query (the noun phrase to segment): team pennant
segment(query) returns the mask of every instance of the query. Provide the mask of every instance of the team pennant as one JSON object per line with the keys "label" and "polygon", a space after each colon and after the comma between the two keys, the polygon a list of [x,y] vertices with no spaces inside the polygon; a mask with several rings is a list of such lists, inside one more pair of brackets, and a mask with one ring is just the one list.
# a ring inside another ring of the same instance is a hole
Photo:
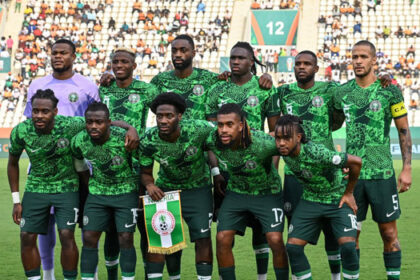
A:
{"label": "team pennant", "polygon": [[182,219],[181,203],[180,198],[180,191],[173,191],[171,192],[166,192],[164,197],[159,201],[152,200],[150,196],[147,195],[143,196],[144,216],[149,247],[148,251],[151,253],[166,254],[171,254],[185,248],[186,244]]}

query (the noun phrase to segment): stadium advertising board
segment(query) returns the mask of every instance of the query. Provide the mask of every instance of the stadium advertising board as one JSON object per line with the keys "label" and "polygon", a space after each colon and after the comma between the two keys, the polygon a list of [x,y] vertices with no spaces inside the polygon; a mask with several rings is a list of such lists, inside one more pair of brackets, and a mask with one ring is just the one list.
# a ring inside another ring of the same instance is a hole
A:
{"label": "stadium advertising board", "polygon": [[288,45],[286,46],[296,45],[296,41],[299,16],[299,12],[296,10],[251,10],[250,14],[251,30],[251,39],[250,41],[252,45]]}

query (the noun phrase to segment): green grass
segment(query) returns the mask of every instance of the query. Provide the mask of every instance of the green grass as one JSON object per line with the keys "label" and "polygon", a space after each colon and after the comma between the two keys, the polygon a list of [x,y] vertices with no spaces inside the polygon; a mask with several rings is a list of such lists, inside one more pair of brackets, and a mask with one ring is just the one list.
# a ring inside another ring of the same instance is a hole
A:
{"label": "green grass", "polygon": [[[413,161],[413,185],[409,192],[401,195],[400,200],[402,211],[402,217],[398,220],[399,236],[403,252],[402,271],[401,278],[409,280],[420,279],[420,267],[418,263],[420,259],[420,249],[419,226],[420,209],[418,202],[420,192],[418,183],[420,179],[420,161]],[[0,223],[2,227],[0,234],[0,250],[1,254],[0,269],[0,279],[24,279],[24,274],[20,259],[19,244],[19,227],[13,223],[11,216],[12,210],[12,202],[7,180],[6,165],[8,160],[0,158],[0,182],[3,187],[0,191]],[[382,244],[376,224],[369,217],[363,224],[361,239],[361,267],[360,278],[372,280],[379,279],[386,279],[382,256]],[[247,231],[245,237],[236,237],[234,252],[236,263],[237,279],[246,280],[256,279],[256,269],[253,250],[251,244],[251,232]],[[306,250],[312,269],[314,279],[330,279],[327,259],[323,247],[323,237],[321,236],[318,246],[307,246]],[[184,250],[182,261],[182,273],[183,279],[195,279],[194,252],[193,244],[188,243],[188,248]],[[136,231],[136,246],[138,257],[138,262],[136,274],[136,279],[143,279],[143,267],[141,261],[139,247],[139,233]],[[58,243],[55,252],[56,278],[62,279],[61,269],[59,257],[60,253],[60,247]],[[21,189],[23,190],[28,159],[21,159]],[[101,280],[106,278],[102,247],[100,253],[99,275]],[[76,231],[79,251],[81,247],[80,229]],[[268,279],[275,279],[272,267],[270,263]],[[213,279],[217,279],[217,264],[215,259]],[[401,161],[395,161],[398,175],[401,167]],[[213,241],[215,233],[215,225],[213,225]],[[168,279],[166,273],[164,279]]]}

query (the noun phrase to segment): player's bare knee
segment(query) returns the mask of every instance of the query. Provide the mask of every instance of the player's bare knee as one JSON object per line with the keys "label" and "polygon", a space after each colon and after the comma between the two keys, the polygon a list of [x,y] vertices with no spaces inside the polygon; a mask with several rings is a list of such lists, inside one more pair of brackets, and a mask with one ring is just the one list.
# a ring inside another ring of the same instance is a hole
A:
{"label": "player's bare knee", "polygon": [[211,249],[212,243],[210,238],[203,238],[195,241],[195,248],[196,252],[200,252],[199,251]]}
{"label": "player's bare knee", "polygon": [[36,240],[37,234],[33,233],[25,232],[21,232],[20,236],[21,238],[21,247],[35,247],[36,245]]}
{"label": "player's bare knee", "polygon": [[222,249],[231,248],[232,246],[232,237],[230,234],[223,231],[217,233],[216,238],[217,244],[217,248]]}
{"label": "player's bare knee", "polygon": [[74,238],[74,232],[70,230],[66,229],[64,229],[59,231],[59,236],[62,248],[64,249],[68,249],[76,246]]}
{"label": "player's bare knee", "polygon": [[398,242],[397,231],[393,228],[381,228],[381,234],[383,242],[386,245],[391,245],[396,242]]}
{"label": "player's bare knee", "polygon": [[100,235],[100,233],[98,236],[98,233],[93,231],[84,231],[83,234],[83,243],[84,247],[91,248],[97,248],[97,243],[99,239]]}
{"label": "player's bare knee", "polygon": [[270,247],[277,247],[281,246],[284,247],[284,245],[282,235],[280,232],[269,232],[271,233],[267,233],[266,236],[267,241]]}
{"label": "player's bare knee", "polygon": [[337,241],[339,245],[343,245],[344,243],[351,242],[356,242],[356,238],[352,237],[342,237],[337,240]]}
{"label": "player's bare knee", "polygon": [[120,246],[120,248],[124,248],[125,249],[133,247],[133,233],[129,232],[120,232],[122,233],[118,233],[119,242]]}

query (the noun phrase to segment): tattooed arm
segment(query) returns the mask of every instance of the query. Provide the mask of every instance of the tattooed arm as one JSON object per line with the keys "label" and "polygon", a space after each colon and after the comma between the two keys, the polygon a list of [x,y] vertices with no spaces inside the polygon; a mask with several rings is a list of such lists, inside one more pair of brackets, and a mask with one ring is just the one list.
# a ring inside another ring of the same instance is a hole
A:
{"label": "tattooed arm", "polygon": [[408,120],[407,116],[403,116],[405,117],[398,118],[394,120],[398,133],[403,164],[403,168],[399,176],[398,181],[398,188],[400,192],[404,192],[408,190],[411,186],[412,180],[411,170],[412,148],[412,143],[411,136],[408,124]]}

